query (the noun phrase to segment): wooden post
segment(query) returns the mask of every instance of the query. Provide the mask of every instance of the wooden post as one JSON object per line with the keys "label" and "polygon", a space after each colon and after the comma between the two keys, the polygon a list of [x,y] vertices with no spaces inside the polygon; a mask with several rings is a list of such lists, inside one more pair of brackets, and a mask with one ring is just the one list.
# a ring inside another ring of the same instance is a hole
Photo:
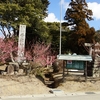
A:
{"label": "wooden post", "polygon": [[63,82],[64,82],[65,70],[65,61],[63,59]]}
{"label": "wooden post", "polygon": [[85,83],[87,80],[87,62],[86,60],[85,69]]}
{"label": "wooden post", "polygon": [[69,74],[68,70],[69,71],[67,67],[67,60],[66,62],[67,74],[68,75]]}

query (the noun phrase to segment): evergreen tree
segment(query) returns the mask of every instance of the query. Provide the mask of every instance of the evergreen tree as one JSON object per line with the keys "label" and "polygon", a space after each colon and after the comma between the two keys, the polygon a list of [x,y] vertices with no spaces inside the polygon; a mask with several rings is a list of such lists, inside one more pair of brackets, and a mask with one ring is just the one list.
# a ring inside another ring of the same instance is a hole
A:
{"label": "evergreen tree", "polygon": [[91,21],[92,19],[93,21],[92,14],[93,16],[92,10],[88,9],[88,6],[85,0],[71,0],[71,1],[69,5],[70,6],[66,11],[64,19],[68,21],[63,24],[71,27],[70,36],[70,40],[71,40],[69,45],[70,45],[71,50],[74,52],[80,53],[81,51],[81,49],[84,49],[80,46],[82,45],[86,42],[92,43],[94,38],[95,30],[92,26],[91,29],[86,21],[87,20]]}
{"label": "evergreen tree", "polygon": [[48,31],[48,29],[44,21],[43,20],[47,15],[47,8],[49,4],[49,1],[47,0],[0,0],[0,8],[1,6],[0,13],[0,22],[1,30],[4,36],[7,37],[7,35],[6,35],[4,30],[5,26],[7,28],[9,33],[9,38],[11,35],[10,30],[13,29],[14,33],[18,35],[18,31],[19,27],[17,27],[21,24],[25,24],[27,27],[27,35],[26,35],[28,40],[31,41],[35,38],[37,38],[42,41],[43,40],[47,41],[49,36]]}
{"label": "evergreen tree", "polygon": [[[59,53],[59,41],[60,37],[59,39],[60,35],[59,32],[60,34],[60,23],[58,22],[54,22],[52,23],[48,22],[47,25],[48,29],[49,27],[49,31],[51,38],[50,36],[51,40],[51,46],[54,52],[55,50],[58,55]],[[65,27],[62,26],[62,40],[61,38],[62,44],[62,53],[66,53],[66,51],[67,51],[65,47],[67,47],[66,43],[68,42],[69,36],[69,29]]]}

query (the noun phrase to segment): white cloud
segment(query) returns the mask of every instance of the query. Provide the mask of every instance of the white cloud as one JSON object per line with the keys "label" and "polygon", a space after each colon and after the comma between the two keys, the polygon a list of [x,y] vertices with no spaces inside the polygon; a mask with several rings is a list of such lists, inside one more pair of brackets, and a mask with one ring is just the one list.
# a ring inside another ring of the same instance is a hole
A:
{"label": "white cloud", "polygon": [[43,20],[46,22],[59,22],[59,21],[56,17],[54,13],[50,13],[49,12],[48,17],[47,17]]}
{"label": "white cloud", "polygon": [[[88,8],[92,10],[93,14],[93,16],[96,20],[100,20],[100,12],[99,14],[100,7],[100,3],[94,2],[88,2],[87,5],[88,3]],[[62,4],[62,7],[66,12],[67,8],[69,8],[69,2],[65,2],[65,0],[61,0],[60,4]]]}
{"label": "white cloud", "polygon": [[62,9],[64,9],[66,11],[69,6],[69,2],[65,2],[65,0],[61,0],[60,5],[62,5]]}
{"label": "white cloud", "polygon": [[[43,20],[46,22],[60,22],[60,18],[59,20],[54,13],[48,13],[48,16]],[[61,6],[62,4],[62,10],[64,10],[64,14],[65,12],[68,7],[69,3],[67,2],[64,1],[66,0],[61,0],[60,5]],[[62,22],[64,21],[62,20],[61,20]],[[59,13],[59,15],[60,15],[60,14]],[[62,19],[62,18],[61,17],[61,19]]]}
{"label": "white cloud", "polygon": [[88,8],[92,10],[93,14],[93,17],[97,19],[95,20],[100,20],[100,13],[99,12],[100,8],[100,4],[96,2],[91,2],[93,3],[90,2],[88,3],[86,4],[88,4]]}
{"label": "white cloud", "polygon": [[[87,5],[88,3],[88,8],[92,10],[93,14],[93,16],[96,20],[100,20],[100,12],[99,14],[100,7],[100,3],[94,2],[88,2]],[[69,8],[69,2],[65,2],[65,0],[61,0],[60,5],[61,3],[63,7],[62,8],[66,11],[67,8]]]}
{"label": "white cloud", "polygon": [[[88,2],[87,5],[88,3],[88,8],[92,10],[93,14],[93,18],[97,19],[95,20],[100,20],[100,13],[99,12],[100,8],[100,4],[96,2]],[[56,15],[53,13],[48,13],[48,16],[43,20],[46,22],[60,22],[60,18],[59,20]],[[62,9],[63,13],[67,12],[66,11],[68,7],[69,9],[69,2],[65,2],[65,0],[61,0],[60,5],[62,5]],[[63,15],[64,15],[64,14],[63,14]]]}

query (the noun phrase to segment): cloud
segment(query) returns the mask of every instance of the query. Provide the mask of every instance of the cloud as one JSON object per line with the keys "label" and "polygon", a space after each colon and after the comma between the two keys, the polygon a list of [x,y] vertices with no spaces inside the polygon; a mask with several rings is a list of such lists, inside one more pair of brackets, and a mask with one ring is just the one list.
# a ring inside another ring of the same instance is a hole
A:
{"label": "cloud", "polygon": [[99,12],[100,8],[100,4],[96,2],[91,2],[93,3],[90,2],[88,3],[86,4],[88,4],[88,8],[92,10],[93,14],[93,16],[96,20],[100,20],[100,13]]}
{"label": "cloud", "polygon": [[[88,9],[91,9],[93,13],[93,18],[97,19],[95,20],[100,20],[100,16],[99,12],[100,8],[100,3],[94,2],[90,2],[86,3],[88,4]],[[61,0],[60,4],[62,4],[63,11],[64,9],[66,12],[67,8],[69,8],[69,2],[65,2],[65,0]]]}
{"label": "cloud", "polygon": [[65,0],[61,0],[60,5],[62,5],[62,9],[66,11],[69,6],[69,2],[65,2]]}
{"label": "cloud", "polygon": [[[90,2],[86,3],[88,4],[88,9],[91,9],[93,13],[93,18],[97,19],[95,20],[100,20],[100,16],[99,12],[100,8],[100,4],[96,2]],[[56,15],[53,13],[48,13],[48,16],[43,20],[46,22],[60,22],[60,18],[59,20]],[[65,0],[61,0],[59,4],[61,6],[62,4],[62,9],[64,14],[65,13],[67,9],[68,7],[69,9],[69,2],[65,2]]]}
{"label": "cloud", "polygon": [[[91,9],[93,13],[93,18],[97,19],[95,20],[100,20],[100,16],[99,12],[100,8],[100,3],[94,2],[90,2],[86,3],[88,4],[88,9]],[[62,8],[66,11],[67,8],[69,8],[69,2],[65,2],[65,0],[61,0],[60,4],[62,4]]]}
{"label": "cloud", "polygon": [[43,20],[46,22],[60,22],[56,17],[54,13],[50,13],[49,12],[48,17],[47,17]]}
{"label": "cloud", "polygon": [[[48,16],[43,20],[46,22],[60,22],[60,18],[59,20],[54,13],[48,13]],[[61,6],[62,4],[62,10],[64,10],[64,14],[65,12],[68,7],[69,3],[67,2],[64,1],[66,0],[60,0],[62,1],[58,4]],[[64,21],[62,20],[61,20],[62,22]]]}

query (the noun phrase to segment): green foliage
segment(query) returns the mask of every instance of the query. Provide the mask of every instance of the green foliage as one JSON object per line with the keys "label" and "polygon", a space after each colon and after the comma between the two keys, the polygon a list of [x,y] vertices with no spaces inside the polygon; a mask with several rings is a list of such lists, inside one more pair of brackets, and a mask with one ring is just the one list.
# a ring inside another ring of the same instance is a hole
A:
{"label": "green foliage", "polygon": [[97,31],[96,32],[96,33],[94,37],[95,38],[95,42],[96,42],[100,43],[100,30],[99,30]]}
{"label": "green foliage", "polygon": [[[0,0],[0,7],[1,5],[0,14],[0,25],[3,26],[5,26],[1,28],[5,29],[3,28],[6,27],[7,29],[12,28],[14,32],[15,35],[16,33],[18,36],[19,25],[21,24],[25,24],[27,27],[27,39],[28,41],[32,41],[37,38],[39,40],[44,41],[42,40],[48,41],[46,40],[51,41],[47,38],[49,37],[48,30],[47,26],[46,25],[43,21],[43,20],[47,15],[47,8],[49,4],[49,1],[47,0],[5,0],[7,1]],[[6,36],[5,32],[2,31],[5,37],[6,37]],[[10,37],[10,32],[9,35]],[[17,33],[16,32],[17,29]]]}
{"label": "green foliage", "polygon": [[43,79],[45,79],[45,74],[49,72],[50,66],[49,68],[42,66],[41,66],[37,63],[30,61],[27,71],[27,73],[25,74],[29,75],[33,74],[31,75],[35,74],[33,75],[38,76],[42,78]]}
{"label": "green foliage", "polygon": [[[47,26],[49,28],[49,32],[51,37],[50,36],[51,40],[51,46],[53,51],[56,51],[57,55],[59,52],[59,47],[60,33],[60,23],[59,22],[49,23],[48,21]],[[67,45],[66,44],[68,39],[69,41],[69,35],[68,37],[69,33],[68,35],[69,31],[69,29],[64,26],[62,26],[62,53],[65,53],[67,49]]]}
{"label": "green foliage", "polygon": [[49,32],[51,37],[50,36],[51,40],[51,45],[53,49],[53,51],[54,51],[58,52],[59,50],[58,51],[59,47],[59,35],[60,31],[59,30],[59,26],[60,24],[55,22],[53,23],[49,23],[48,21],[47,26],[49,28]]}

